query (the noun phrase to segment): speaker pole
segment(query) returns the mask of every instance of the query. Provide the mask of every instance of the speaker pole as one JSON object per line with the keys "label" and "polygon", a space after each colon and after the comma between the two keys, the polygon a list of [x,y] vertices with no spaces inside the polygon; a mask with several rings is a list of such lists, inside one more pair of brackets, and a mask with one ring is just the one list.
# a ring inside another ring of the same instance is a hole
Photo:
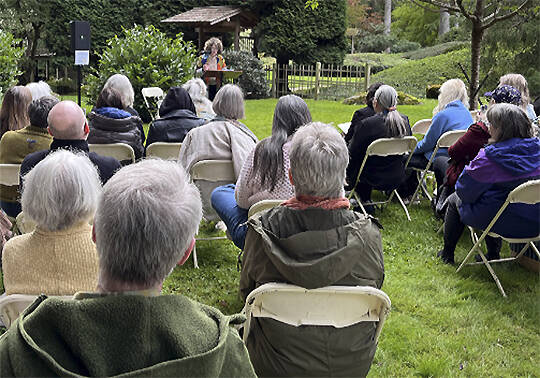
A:
{"label": "speaker pole", "polygon": [[81,106],[81,84],[82,78],[81,69],[81,65],[77,65],[77,73],[78,91],[77,95],[78,99],[78,105]]}

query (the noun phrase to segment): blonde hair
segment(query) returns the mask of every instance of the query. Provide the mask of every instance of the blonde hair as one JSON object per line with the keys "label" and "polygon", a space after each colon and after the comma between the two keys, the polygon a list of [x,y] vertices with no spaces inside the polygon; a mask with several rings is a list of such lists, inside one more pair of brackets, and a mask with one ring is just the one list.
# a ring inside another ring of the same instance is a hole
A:
{"label": "blonde hair", "polygon": [[515,88],[520,91],[521,95],[521,108],[525,110],[530,102],[528,86],[527,80],[520,74],[511,73],[502,76],[499,82],[499,86],[504,85],[509,85]]}
{"label": "blonde hair", "polygon": [[217,47],[218,51],[218,53],[221,53],[223,50],[223,46],[222,41],[215,37],[212,37],[205,42],[204,49],[205,51],[209,52],[211,51],[211,47],[215,45]]}
{"label": "blonde hair", "polygon": [[466,87],[463,81],[459,79],[450,79],[442,84],[439,94],[438,99],[438,104],[433,111],[433,116],[444,109],[448,104],[456,100],[460,100],[464,106],[467,106],[469,100]]}

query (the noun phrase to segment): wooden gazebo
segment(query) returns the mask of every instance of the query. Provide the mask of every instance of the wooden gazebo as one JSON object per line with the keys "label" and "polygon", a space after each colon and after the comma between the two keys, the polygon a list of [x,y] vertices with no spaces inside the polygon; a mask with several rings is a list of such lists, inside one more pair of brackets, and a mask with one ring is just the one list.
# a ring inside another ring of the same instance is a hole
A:
{"label": "wooden gazebo", "polygon": [[225,32],[234,32],[234,49],[238,51],[240,49],[239,38],[241,28],[253,28],[257,23],[257,18],[251,11],[235,6],[210,6],[206,7],[198,7],[161,21],[165,23],[177,23],[183,26],[194,27],[198,34],[198,48],[202,50],[205,39],[204,33]]}

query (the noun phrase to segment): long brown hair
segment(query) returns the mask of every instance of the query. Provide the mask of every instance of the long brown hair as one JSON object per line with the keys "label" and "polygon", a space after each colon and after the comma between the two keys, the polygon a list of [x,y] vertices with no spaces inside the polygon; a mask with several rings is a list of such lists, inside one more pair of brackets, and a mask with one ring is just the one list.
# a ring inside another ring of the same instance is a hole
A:
{"label": "long brown hair", "polygon": [[31,91],[24,86],[14,86],[5,93],[0,111],[0,139],[6,131],[12,131],[21,129],[29,124],[28,107],[32,100]]}

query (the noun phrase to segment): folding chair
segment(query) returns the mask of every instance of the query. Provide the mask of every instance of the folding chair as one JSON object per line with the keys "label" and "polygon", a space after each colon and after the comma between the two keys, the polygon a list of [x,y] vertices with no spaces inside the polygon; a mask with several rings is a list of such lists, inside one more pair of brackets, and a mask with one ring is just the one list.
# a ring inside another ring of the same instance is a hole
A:
{"label": "folding chair", "polygon": [[416,134],[425,135],[427,132],[431,124],[431,119],[421,119],[414,124],[411,130],[413,135]]}
{"label": "folding chair", "polygon": [[[383,138],[373,141],[368,147],[357,176],[356,182],[354,187],[348,195],[348,199],[350,199],[354,196],[361,208],[362,212],[366,215],[368,215],[355,189],[360,179],[361,174],[369,156],[391,156],[409,154],[409,156],[405,164],[404,169],[406,169],[417,143],[416,137],[411,136],[400,138]],[[396,189],[394,189],[386,201],[373,202],[372,205],[379,205],[383,206],[391,201],[394,195],[397,197],[406,214],[408,220],[411,220],[408,210]]]}
{"label": "folding chair", "polygon": [[454,144],[459,138],[465,134],[467,130],[453,130],[447,132],[440,136],[429,160],[425,168],[421,169],[412,167],[411,168],[417,172],[421,172],[418,184],[412,197],[409,205],[414,203],[419,190],[422,189],[427,198],[428,198],[431,202],[432,198],[427,188],[424,183],[425,178],[427,177],[429,168],[431,167],[432,163],[436,156],[437,152],[440,148],[448,148]]}
{"label": "folding chair", "polygon": [[[0,164],[0,184],[8,186],[18,186],[19,184],[20,168],[21,164]],[[14,226],[16,222],[15,218],[8,216],[8,218]]]}
{"label": "folding chair", "polygon": [[[158,87],[149,87],[145,88],[142,88],[141,91],[146,106],[151,116],[152,120],[159,118],[159,108],[164,98],[164,93],[162,89]],[[155,104],[156,110],[152,109],[154,107],[149,104],[149,98]],[[155,112],[156,116],[153,116]]]}
{"label": "folding chair", "polygon": [[[540,180],[532,180],[520,185],[510,192],[506,200],[479,238],[477,236],[473,229],[469,227],[474,238],[475,243],[457,270],[458,273],[465,265],[472,265],[483,264],[487,267],[503,297],[507,296],[497,276],[493,270],[490,264],[495,263],[518,260],[525,252],[530,245],[540,259],[540,253],[533,241],[540,241],[540,234],[532,236],[528,238],[512,238],[499,235],[491,231],[491,229],[509,204],[518,203],[530,204],[531,205],[540,203]],[[481,243],[487,235],[494,237],[498,237],[510,243],[526,243],[522,250],[516,256],[512,257],[488,261],[479,247]],[[482,260],[482,262],[466,263],[473,254],[476,249]]]}
{"label": "folding chair", "polygon": [[112,157],[120,161],[131,161],[133,164],[135,161],[135,154],[133,149],[130,145],[123,143],[112,143],[108,144],[89,144],[89,150],[98,154],[99,155]]}
{"label": "folding chair", "polygon": [[248,211],[248,218],[250,218],[257,213],[266,210],[280,205],[283,201],[284,200],[261,200],[251,206]]}
{"label": "folding chair", "polygon": [[[202,160],[193,165],[190,172],[191,178],[193,182],[200,181],[205,181],[218,183],[221,182],[227,182],[231,183],[236,182],[236,177],[234,172],[234,168],[232,160]],[[214,237],[196,238],[196,241],[201,240],[214,240],[227,239],[226,235],[225,236]],[[199,268],[195,245],[192,252],[195,268]]]}
{"label": "folding chair", "polygon": [[[0,321],[4,324],[6,328],[9,328],[13,323],[26,308],[35,301],[38,297],[37,295],[15,294],[6,295],[0,296]],[[73,296],[59,296],[59,298],[68,299],[73,299]]]}
{"label": "folding chair", "polygon": [[246,299],[244,310],[247,319],[245,324],[243,336],[244,343],[247,343],[252,317],[259,317],[270,318],[297,327],[302,325],[331,326],[337,328],[343,328],[360,322],[371,321],[378,322],[375,335],[375,342],[377,342],[385,320],[390,310],[391,302],[388,296],[382,291],[373,287],[361,286],[331,286],[309,290],[298,286],[281,283],[266,283],[251,292]]}
{"label": "folding chair", "polygon": [[178,159],[180,150],[182,143],[157,142],[155,142],[146,147],[146,157],[158,157],[165,160],[169,160],[171,159],[177,161]]}

